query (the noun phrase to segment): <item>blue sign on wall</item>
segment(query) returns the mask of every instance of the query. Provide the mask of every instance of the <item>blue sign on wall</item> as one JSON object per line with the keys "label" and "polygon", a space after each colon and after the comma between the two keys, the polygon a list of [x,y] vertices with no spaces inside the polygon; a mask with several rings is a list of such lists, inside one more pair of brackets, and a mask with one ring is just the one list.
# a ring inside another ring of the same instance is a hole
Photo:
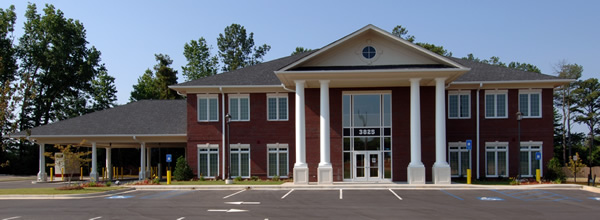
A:
{"label": "blue sign on wall", "polygon": [[170,154],[166,154],[166,162],[170,163],[171,161],[172,163],[172,155]]}
{"label": "blue sign on wall", "polygon": [[470,140],[466,140],[466,146],[467,150],[471,150],[472,148],[472,140],[468,139]]}
{"label": "blue sign on wall", "polygon": [[536,152],[535,156],[536,160],[541,160],[542,158],[541,152]]}

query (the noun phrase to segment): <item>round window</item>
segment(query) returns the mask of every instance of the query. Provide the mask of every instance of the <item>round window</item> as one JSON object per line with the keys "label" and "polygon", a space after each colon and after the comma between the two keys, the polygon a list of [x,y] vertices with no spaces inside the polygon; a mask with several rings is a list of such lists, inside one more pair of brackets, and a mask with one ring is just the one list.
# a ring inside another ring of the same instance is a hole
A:
{"label": "round window", "polygon": [[376,51],[374,47],[371,46],[367,46],[363,48],[362,53],[363,57],[367,59],[371,59],[376,56]]}

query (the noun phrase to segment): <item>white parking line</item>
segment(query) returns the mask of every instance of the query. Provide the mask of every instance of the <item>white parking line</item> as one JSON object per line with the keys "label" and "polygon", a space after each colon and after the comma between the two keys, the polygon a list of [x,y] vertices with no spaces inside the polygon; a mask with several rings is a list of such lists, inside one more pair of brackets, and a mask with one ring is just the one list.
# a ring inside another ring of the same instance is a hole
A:
{"label": "white parking line", "polygon": [[404,200],[402,198],[391,189],[389,189],[390,192],[396,196],[399,200]]}
{"label": "white parking line", "polygon": [[15,216],[13,217],[1,219],[4,220],[10,220],[14,219],[21,218],[21,216]]}
{"label": "white parking line", "polygon": [[223,199],[225,199],[231,197],[235,195],[243,192],[247,190],[245,189],[242,190],[227,196],[223,197]]}
{"label": "white parking line", "polygon": [[186,218],[184,217],[180,217],[182,218],[178,218],[177,220],[182,220]]}
{"label": "white parking line", "polygon": [[285,198],[294,191],[294,189],[292,189],[282,197],[280,198],[283,199]]}
{"label": "white parking line", "polygon": [[343,199],[343,193],[341,188],[340,191],[340,197],[339,198],[340,200]]}
{"label": "white parking line", "polygon": [[102,216],[98,216],[100,217],[97,217],[89,219],[90,220],[94,220],[102,218]]}

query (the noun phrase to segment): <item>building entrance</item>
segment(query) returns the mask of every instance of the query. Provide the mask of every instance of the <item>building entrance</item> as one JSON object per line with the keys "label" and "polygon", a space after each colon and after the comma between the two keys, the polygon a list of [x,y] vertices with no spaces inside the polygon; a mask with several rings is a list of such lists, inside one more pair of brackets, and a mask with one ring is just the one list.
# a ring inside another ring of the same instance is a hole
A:
{"label": "building entrance", "polygon": [[392,175],[391,122],[391,96],[389,92],[382,91],[344,92],[343,99],[343,142],[344,181],[391,181]]}

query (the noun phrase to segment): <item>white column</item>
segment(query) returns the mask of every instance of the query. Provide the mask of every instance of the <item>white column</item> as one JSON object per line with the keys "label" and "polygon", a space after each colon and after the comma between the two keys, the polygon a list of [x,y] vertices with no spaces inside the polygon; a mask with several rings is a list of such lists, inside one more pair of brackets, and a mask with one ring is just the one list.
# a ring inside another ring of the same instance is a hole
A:
{"label": "white column", "polygon": [[423,164],[421,161],[421,132],[420,99],[420,78],[414,78],[409,80],[411,84],[410,89],[411,89],[410,96],[410,124],[411,132],[410,130],[411,156],[411,161],[407,169],[408,179],[408,184],[425,184],[425,169]]}
{"label": "white column", "polygon": [[433,166],[433,179],[435,184],[451,184],[450,171],[450,167],[446,160],[446,126],[445,103],[445,82],[446,78],[435,78],[436,85],[435,100],[435,123],[436,149],[436,161]]}
{"label": "white column", "polygon": [[44,156],[45,150],[45,144],[43,143],[39,143],[39,171],[37,175],[37,182],[46,182],[47,180],[47,175],[45,171],[45,154]]}
{"label": "white column", "polygon": [[294,167],[294,175],[293,179],[295,184],[308,184],[308,168],[306,162],[305,129],[305,97],[304,92],[305,80],[298,80],[294,81],[296,85],[295,108],[295,135],[296,161]]}
{"label": "white column", "polygon": [[145,160],[146,162],[145,153],[145,144],[146,143],[142,142],[140,148],[140,165],[139,180],[142,180],[146,178],[146,173],[145,169],[146,165]]}
{"label": "white column", "polygon": [[111,148],[109,147],[107,148],[106,149],[106,167],[107,177],[109,181],[112,181],[112,174],[113,176],[112,167],[111,152]]}
{"label": "white column", "polygon": [[320,80],[320,146],[320,161],[318,169],[318,184],[333,184],[333,175],[332,166],[330,162],[330,129],[329,94],[329,80]]}
{"label": "white column", "polygon": [[92,142],[92,166],[90,174],[90,181],[94,182],[99,180],[98,178],[99,176],[97,170],[97,153],[96,142]]}

